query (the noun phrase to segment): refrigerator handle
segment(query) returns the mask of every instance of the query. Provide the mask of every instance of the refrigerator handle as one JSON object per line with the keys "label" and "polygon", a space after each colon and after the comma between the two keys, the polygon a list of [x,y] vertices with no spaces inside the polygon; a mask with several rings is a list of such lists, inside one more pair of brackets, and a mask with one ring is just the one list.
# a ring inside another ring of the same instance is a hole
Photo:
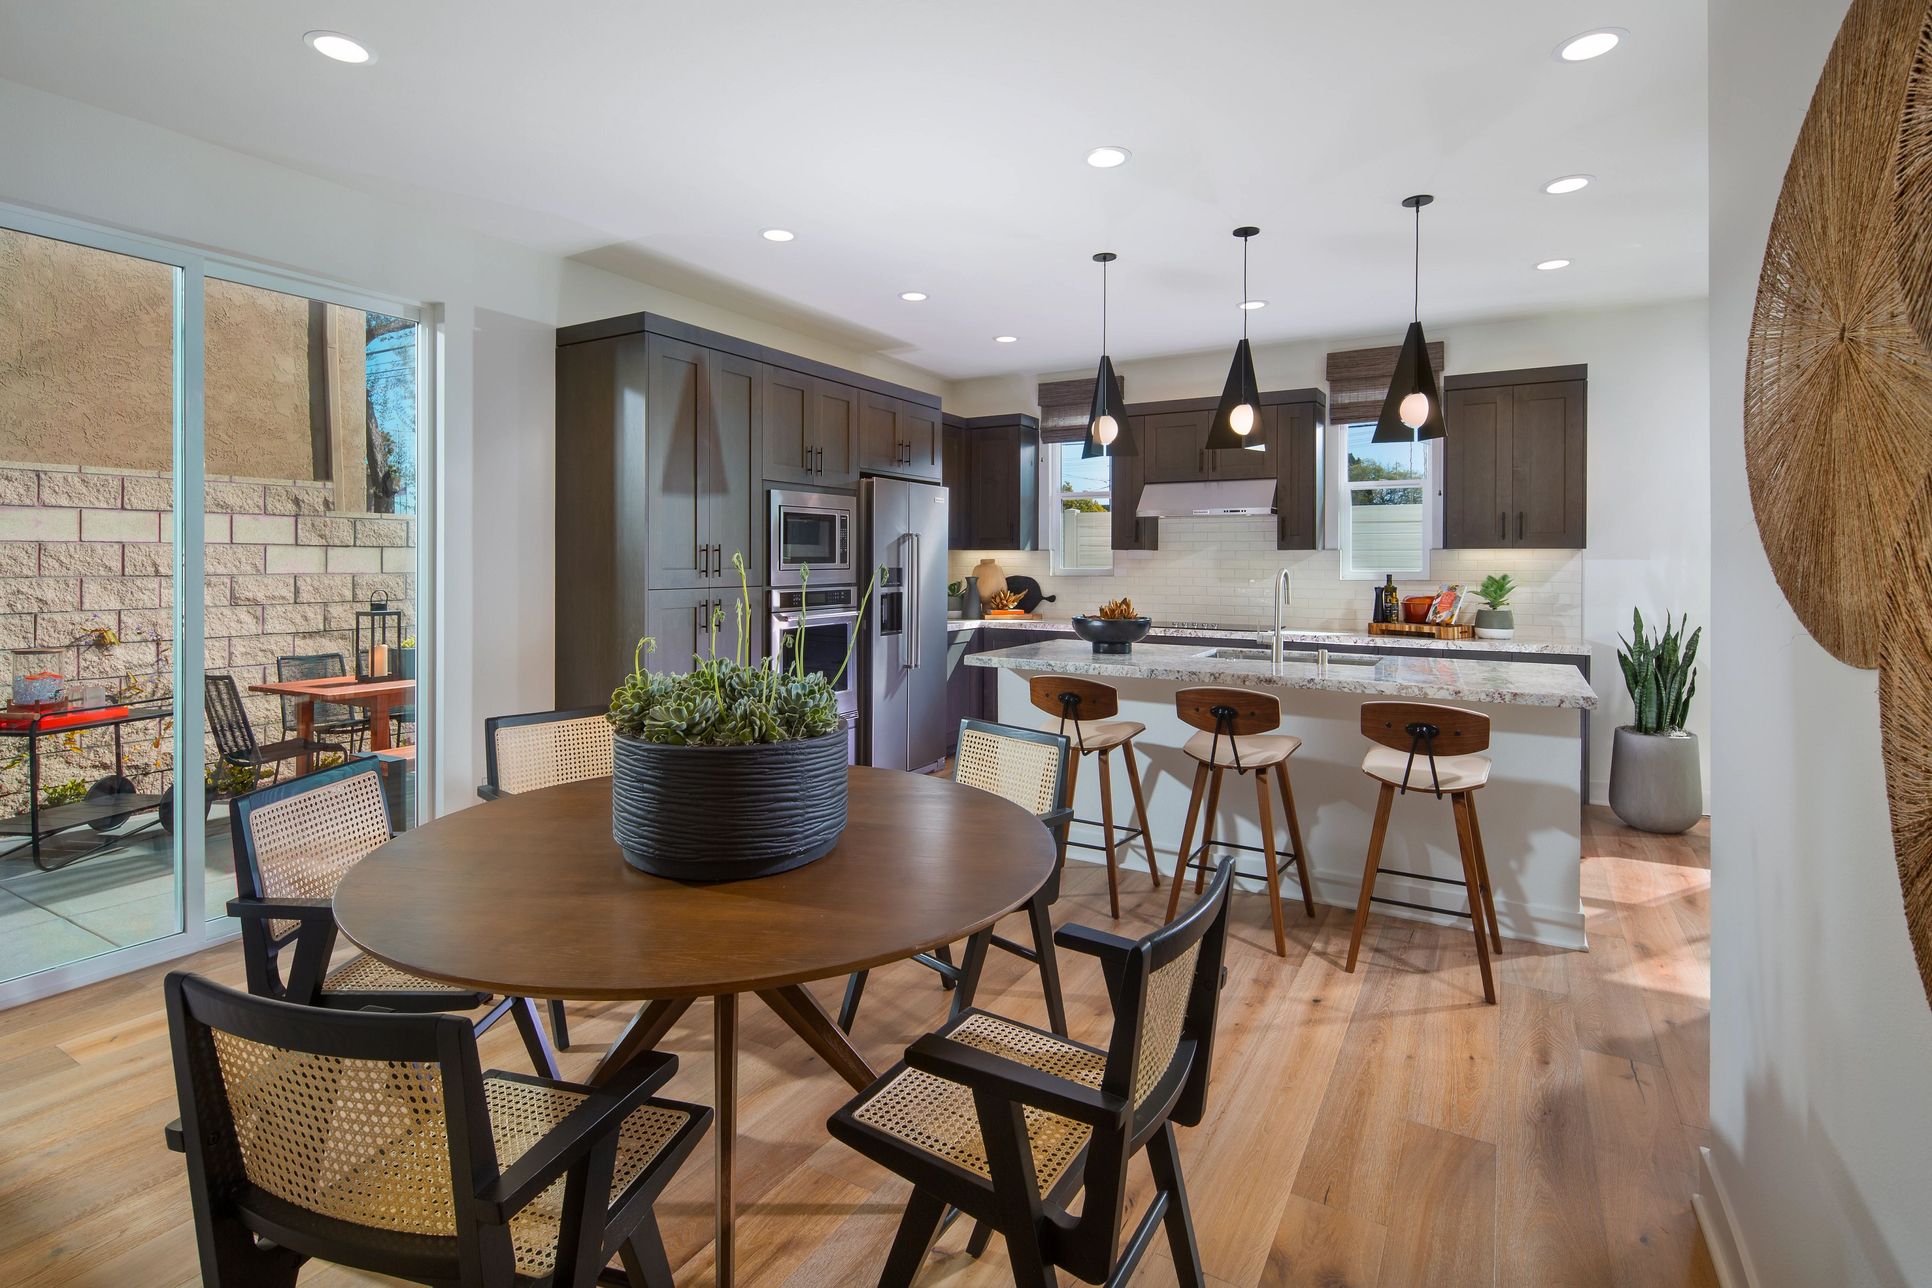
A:
{"label": "refrigerator handle", "polygon": [[916,669],[920,664],[920,608],[923,592],[920,559],[920,539],[917,532],[907,534],[906,540],[911,543],[911,553],[906,565],[909,572],[907,579],[905,621],[905,670]]}

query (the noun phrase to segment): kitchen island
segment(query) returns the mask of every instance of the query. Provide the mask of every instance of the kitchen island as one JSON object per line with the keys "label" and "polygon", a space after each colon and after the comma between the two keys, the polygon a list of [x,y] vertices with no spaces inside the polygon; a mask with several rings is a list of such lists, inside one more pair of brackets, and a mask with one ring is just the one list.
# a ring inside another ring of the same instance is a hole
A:
{"label": "kitchen island", "polygon": [[[1058,639],[969,655],[968,666],[997,668],[998,716],[1006,723],[1035,726],[1051,721],[1028,701],[1028,680],[1038,674],[1080,675],[1110,683],[1120,691],[1121,717],[1147,725],[1137,740],[1150,823],[1164,881],[1174,866],[1195,766],[1179,749],[1194,731],[1176,717],[1173,695],[1186,686],[1223,685],[1272,692],[1282,702],[1283,731],[1303,740],[1289,764],[1317,901],[1351,909],[1357,901],[1377,790],[1359,768],[1368,744],[1360,732],[1360,705],[1379,698],[1437,702],[1482,710],[1492,721],[1492,777],[1478,798],[1497,914],[1505,936],[1568,948],[1586,947],[1580,885],[1584,720],[1598,699],[1576,666],[1546,662],[1474,660],[1449,655],[1377,656],[1330,652],[1326,666],[1306,653],[1288,653],[1278,667],[1262,649],[1211,648],[1143,642],[1126,656],[1098,655],[1083,641]],[[1449,803],[1413,790],[1395,802],[1381,866],[1459,879],[1461,870]],[[1223,790],[1216,838],[1253,846],[1260,839],[1252,791]],[[1376,892],[1430,908],[1464,908],[1460,888],[1384,875]],[[1100,818],[1097,775],[1081,774],[1073,805],[1082,819]],[[1450,922],[1451,916],[1382,905],[1377,910]],[[1233,850],[1244,872],[1260,872],[1260,855]],[[1122,866],[1130,875],[1145,859],[1122,847]],[[1097,829],[1081,827],[1078,840],[1098,840]],[[1070,850],[1070,855],[1098,858],[1098,851]]]}

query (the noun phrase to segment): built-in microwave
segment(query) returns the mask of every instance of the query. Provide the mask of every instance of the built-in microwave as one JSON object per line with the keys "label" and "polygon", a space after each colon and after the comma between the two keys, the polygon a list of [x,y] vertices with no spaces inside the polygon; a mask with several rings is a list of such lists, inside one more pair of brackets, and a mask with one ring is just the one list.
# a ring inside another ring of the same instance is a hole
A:
{"label": "built-in microwave", "polygon": [[856,498],[847,495],[772,489],[770,493],[769,585],[774,588],[795,588],[807,585],[806,568],[813,586],[848,585],[856,582],[855,567]]}

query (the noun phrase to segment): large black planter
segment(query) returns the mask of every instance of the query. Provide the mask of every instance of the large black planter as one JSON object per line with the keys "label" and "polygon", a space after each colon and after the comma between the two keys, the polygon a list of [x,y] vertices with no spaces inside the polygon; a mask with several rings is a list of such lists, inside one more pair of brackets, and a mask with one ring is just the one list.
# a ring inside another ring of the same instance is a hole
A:
{"label": "large black planter", "polygon": [[844,730],[796,742],[728,747],[700,747],[647,743],[615,735],[612,789],[613,835],[632,867],[661,877],[699,881],[737,880],[781,873],[821,858],[835,846],[847,821],[847,738]]}

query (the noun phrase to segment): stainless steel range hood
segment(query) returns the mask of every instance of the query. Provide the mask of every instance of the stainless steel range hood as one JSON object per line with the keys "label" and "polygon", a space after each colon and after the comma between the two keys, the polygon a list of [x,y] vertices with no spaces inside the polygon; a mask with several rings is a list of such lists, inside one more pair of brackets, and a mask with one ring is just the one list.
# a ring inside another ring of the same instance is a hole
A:
{"label": "stainless steel range hood", "polygon": [[1273,513],[1277,482],[1271,479],[1244,479],[1189,483],[1151,483],[1144,485],[1136,510],[1137,517],[1195,517],[1264,515]]}

